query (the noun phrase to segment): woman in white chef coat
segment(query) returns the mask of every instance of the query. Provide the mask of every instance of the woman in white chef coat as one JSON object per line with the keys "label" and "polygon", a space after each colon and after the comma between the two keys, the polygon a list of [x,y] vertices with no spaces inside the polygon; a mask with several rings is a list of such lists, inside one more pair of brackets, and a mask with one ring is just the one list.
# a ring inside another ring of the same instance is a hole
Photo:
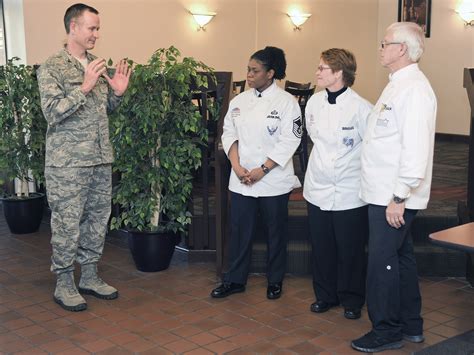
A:
{"label": "woman in white chef coat", "polygon": [[294,173],[292,157],[300,142],[302,131],[302,125],[300,108],[295,98],[276,85],[275,80],[282,80],[286,75],[286,61],[284,51],[275,47],[267,47],[254,53],[249,60],[247,71],[247,81],[250,89],[238,95],[231,101],[224,123],[222,139],[223,147],[232,165],[229,187],[231,194],[231,233],[229,247],[230,267],[223,279],[223,283],[211,292],[211,297],[220,298],[245,290],[251,260],[252,242],[256,231],[257,217],[262,221],[268,237],[267,252],[267,298],[272,299],[280,298],[282,291],[282,283],[286,269],[288,202],[290,192],[301,184]]}
{"label": "woman in white chef coat", "polygon": [[324,89],[311,97],[308,101],[305,113],[307,132],[314,144],[305,176],[303,196],[308,201],[308,214],[312,252],[313,287],[317,301],[311,305],[311,311],[318,313],[326,312],[332,307],[342,304],[344,308],[344,316],[349,319],[358,319],[361,314],[361,309],[365,302],[366,262],[365,247],[368,235],[368,226],[367,205],[359,198],[360,178],[360,154],[366,124],[372,105],[350,88],[354,83],[357,65],[354,55],[345,49],[333,48],[322,52],[316,74],[317,86]]}

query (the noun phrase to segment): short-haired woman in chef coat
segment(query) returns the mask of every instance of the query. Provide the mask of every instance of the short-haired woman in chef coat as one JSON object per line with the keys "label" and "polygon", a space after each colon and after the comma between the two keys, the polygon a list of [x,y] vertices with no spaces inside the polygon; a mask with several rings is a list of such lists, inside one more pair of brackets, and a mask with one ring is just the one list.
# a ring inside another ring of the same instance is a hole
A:
{"label": "short-haired woman in chef coat", "polygon": [[324,89],[311,97],[308,101],[305,113],[307,131],[314,145],[310,156],[305,178],[303,195],[308,203],[308,214],[312,252],[313,289],[317,300],[311,306],[311,311],[318,313],[326,312],[332,307],[342,304],[344,308],[344,316],[349,319],[358,319],[361,315],[361,309],[365,302],[366,262],[365,247],[368,236],[368,226],[367,205],[359,198],[360,180],[360,154],[367,121],[372,105],[351,89],[355,79],[357,65],[354,55],[345,49],[333,48],[322,52],[316,73],[317,87]]}
{"label": "short-haired woman in chef coat", "polygon": [[276,81],[286,77],[286,61],[284,51],[275,47],[266,47],[251,55],[247,70],[247,82],[250,89],[238,95],[231,101],[224,122],[222,141],[223,147],[232,165],[229,187],[231,194],[231,233],[229,245],[230,266],[223,279],[223,283],[211,292],[213,298],[222,298],[245,290],[251,260],[252,244],[256,231],[257,219],[261,220],[268,237],[267,252],[267,299],[278,299],[282,292],[282,284],[286,268],[288,201],[290,192],[301,185],[294,172],[292,157],[300,142],[302,131],[301,111],[295,98],[276,85]]}

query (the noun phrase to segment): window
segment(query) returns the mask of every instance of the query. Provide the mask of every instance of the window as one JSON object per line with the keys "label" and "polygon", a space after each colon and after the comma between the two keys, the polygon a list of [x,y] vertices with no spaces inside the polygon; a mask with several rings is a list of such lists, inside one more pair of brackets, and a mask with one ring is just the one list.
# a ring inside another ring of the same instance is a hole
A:
{"label": "window", "polygon": [[6,63],[7,56],[6,49],[5,28],[4,13],[3,4],[3,0],[0,0],[0,65],[5,65]]}

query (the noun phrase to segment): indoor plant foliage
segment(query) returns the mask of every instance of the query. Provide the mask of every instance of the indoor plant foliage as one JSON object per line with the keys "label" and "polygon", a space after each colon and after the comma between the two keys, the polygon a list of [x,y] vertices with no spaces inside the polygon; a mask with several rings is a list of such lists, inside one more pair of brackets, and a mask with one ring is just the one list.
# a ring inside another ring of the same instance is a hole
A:
{"label": "indoor plant foliage", "polygon": [[111,119],[111,134],[115,152],[114,171],[120,173],[120,181],[114,192],[114,202],[121,206],[120,215],[111,219],[112,228],[125,228],[138,231],[176,232],[185,231],[186,225],[191,222],[191,216],[188,210],[188,202],[191,196],[193,171],[199,167],[201,162],[201,145],[206,144],[208,134],[197,106],[193,104],[191,86],[206,86],[205,78],[197,72],[212,72],[211,68],[192,58],[184,58],[180,61],[180,52],[174,47],[157,49],[146,65],[135,65],[130,85],[119,108]]}
{"label": "indoor plant foliage", "polygon": [[8,179],[18,178],[21,183],[16,196],[20,198],[29,196],[28,184],[34,177],[37,183],[43,182],[44,168],[46,123],[40,105],[40,98],[35,67],[21,64],[14,64],[20,59],[15,57],[8,60],[6,65],[0,67],[0,169]]}

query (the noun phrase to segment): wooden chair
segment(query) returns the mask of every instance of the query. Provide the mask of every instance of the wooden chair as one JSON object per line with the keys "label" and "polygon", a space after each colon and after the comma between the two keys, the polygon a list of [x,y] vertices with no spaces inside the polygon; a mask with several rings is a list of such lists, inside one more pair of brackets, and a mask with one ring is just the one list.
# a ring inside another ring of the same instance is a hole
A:
{"label": "wooden chair", "polygon": [[[216,155],[218,151],[218,143],[222,134],[223,120],[228,108],[231,95],[232,81],[232,72],[214,72],[214,76],[207,73],[200,74],[208,77],[208,87],[197,87],[195,83],[191,84],[192,94],[192,99],[200,112],[203,122],[207,127],[209,136],[207,146],[202,147],[202,161],[200,169],[196,173],[193,189],[195,189],[193,196],[202,199],[202,212],[195,213],[192,202],[190,200],[191,205],[190,210],[193,215],[193,221],[189,228],[189,233],[186,245],[188,249],[196,251],[201,250],[209,250],[216,249],[216,243],[221,243],[216,238],[216,230],[212,222],[214,217],[211,214],[210,201],[211,191],[216,190],[214,174],[212,170],[217,170],[216,163]],[[218,112],[209,109],[208,104],[212,101],[218,104],[219,109]],[[221,221],[221,216],[215,216],[216,220]],[[217,114],[217,120],[212,115]],[[216,208],[216,214],[221,212]]]}
{"label": "wooden chair", "polygon": [[304,89],[310,89],[311,83],[312,82],[305,83],[301,83],[295,82],[288,80],[286,80],[285,83],[285,91],[287,88]]}
{"label": "wooden chair", "polygon": [[309,98],[313,95],[315,91],[315,87],[311,88],[304,89],[300,89],[291,87],[288,87],[284,90],[292,94],[296,98],[301,109],[302,121],[302,133],[301,142],[295,153],[299,156],[300,166],[304,174],[306,170],[308,162],[308,140],[307,133],[305,125],[305,112],[306,104]]}
{"label": "wooden chair", "polygon": [[245,91],[246,80],[241,80],[243,81],[233,81],[233,91],[235,95],[242,93],[244,91]]}

